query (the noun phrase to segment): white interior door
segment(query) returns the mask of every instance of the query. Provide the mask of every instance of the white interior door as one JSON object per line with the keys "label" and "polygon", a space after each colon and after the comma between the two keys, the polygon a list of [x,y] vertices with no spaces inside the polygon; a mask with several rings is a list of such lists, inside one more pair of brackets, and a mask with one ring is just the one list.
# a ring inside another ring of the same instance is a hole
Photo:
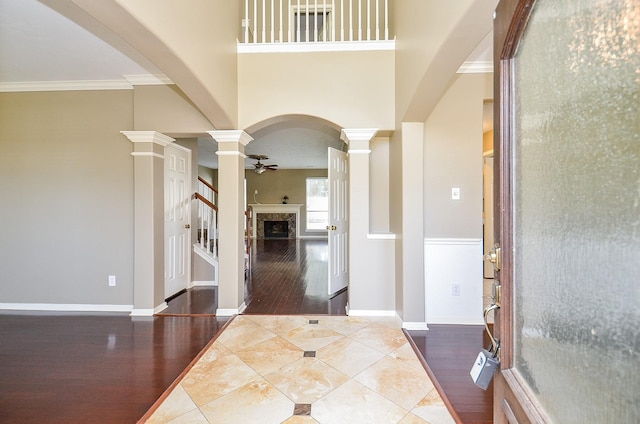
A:
{"label": "white interior door", "polygon": [[329,273],[328,290],[329,294],[333,294],[347,287],[348,279],[348,240],[347,236],[348,218],[347,198],[348,194],[347,185],[347,153],[328,147],[329,166],[328,170],[329,190],[329,216],[328,223]]}
{"label": "white interior door", "polygon": [[165,186],[165,299],[186,288],[189,281],[190,259],[190,196],[191,154],[190,150],[174,145],[170,145],[165,148],[165,170],[164,174]]}

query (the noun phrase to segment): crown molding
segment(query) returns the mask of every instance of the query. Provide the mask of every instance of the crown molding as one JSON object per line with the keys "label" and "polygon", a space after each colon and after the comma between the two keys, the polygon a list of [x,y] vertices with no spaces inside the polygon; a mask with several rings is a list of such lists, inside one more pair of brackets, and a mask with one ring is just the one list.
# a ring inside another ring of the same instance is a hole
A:
{"label": "crown molding", "polygon": [[493,73],[493,61],[467,61],[462,64],[456,72],[460,74],[465,74],[470,73],[468,74],[479,73]]}
{"label": "crown molding", "polygon": [[82,91],[105,90],[131,90],[138,85],[166,85],[175,84],[169,78],[161,74],[146,74],[144,75],[125,75],[124,79],[114,80],[81,80],[59,81],[40,81],[18,82],[10,82],[0,83],[0,92],[17,92],[62,91]]}
{"label": "crown molding", "polygon": [[0,83],[0,92],[22,92],[55,91],[78,91],[101,90],[130,90],[134,87],[125,80],[86,80],[84,81],[43,81],[21,82],[16,82]]}
{"label": "crown molding", "polygon": [[139,75],[124,75],[124,77],[132,86],[147,85],[171,85],[175,84],[170,78],[163,74],[141,74]]}

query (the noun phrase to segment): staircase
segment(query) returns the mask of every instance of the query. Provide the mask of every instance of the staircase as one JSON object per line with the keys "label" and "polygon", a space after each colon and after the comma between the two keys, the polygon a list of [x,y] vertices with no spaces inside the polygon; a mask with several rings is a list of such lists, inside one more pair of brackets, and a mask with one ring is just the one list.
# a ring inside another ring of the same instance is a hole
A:
{"label": "staircase", "polygon": [[[200,177],[198,177],[198,191],[194,194],[194,198],[197,202],[198,217],[197,218],[197,242],[193,247],[195,269],[194,276],[194,285],[218,285],[219,268],[218,251],[218,212],[217,201],[218,191],[209,183]],[[248,277],[250,270],[250,252],[251,242],[250,238],[251,230],[250,226],[251,218],[250,211],[245,211],[245,223],[245,259],[244,264],[245,278]],[[199,268],[197,262],[203,261],[207,263],[212,267],[212,274],[208,268],[206,271]],[[198,261],[199,257],[202,261]]]}
{"label": "staircase", "polygon": [[[207,263],[213,268],[213,273],[206,277],[195,275],[193,279],[200,280],[202,285],[206,281],[210,285],[212,281],[208,278],[213,278],[212,285],[218,285],[219,266],[218,255],[218,225],[217,190],[210,184],[199,176],[198,179],[198,191],[194,194],[194,198],[197,202],[197,242],[194,246],[193,251],[194,255],[200,258]],[[197,260],[194,256],[194,264]]]}

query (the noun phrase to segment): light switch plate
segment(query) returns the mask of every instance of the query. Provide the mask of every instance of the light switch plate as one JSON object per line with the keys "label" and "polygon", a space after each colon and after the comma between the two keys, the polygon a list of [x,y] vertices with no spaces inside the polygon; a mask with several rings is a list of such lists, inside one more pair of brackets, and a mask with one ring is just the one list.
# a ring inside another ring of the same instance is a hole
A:
{"label": "light switch plate", "polygon": [[452,188],[451,192],[451,196],[452,200],[459,200],[460,198],[460,188]]}

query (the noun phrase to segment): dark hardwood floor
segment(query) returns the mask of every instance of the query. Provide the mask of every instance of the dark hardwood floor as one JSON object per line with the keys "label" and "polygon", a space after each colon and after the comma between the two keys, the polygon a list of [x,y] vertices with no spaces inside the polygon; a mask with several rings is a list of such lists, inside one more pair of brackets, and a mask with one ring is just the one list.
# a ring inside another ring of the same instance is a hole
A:
{"label": "dark hardwood floor", "polygon": [[215,316],[217,307],[217,287],[194,287],[168,301],[168,305],[166,309],[157,314],[157,316]]}
{"label": "dark hardwood floor", "polygon": [[446,393],[446,400],[457,413],[459,421],[466,424],[489,424],[493,422],[493,382],[486,391],[474,385],[469,374],[471,368],[480,350],[490,344],[484,326],[472,325],[440,325],[428,324],[429,330],[421,331],[406,331],[416,349],[425,361],[428,372],[441,392]]}
{"label": "dark hardwood floor", "polygon": [[[168,308],[153,318],[133,318],[124,314],[39,313],[0,313],[0,423],[134,423],[143,415],[227,322],[227,318],[215,317],[217,290],[211,287],[195,287],[168,302]],[[347,292],[331,298],[326,294],[327,262],[326,240],[262,240],[254,242],[251,276],[246,283],[247,314],[322,314],[345,315]],[[428,331],[410,331],[406,332],[425,361],[427,368],[463,423],[492,423],[492,386],[485,392],[472,384],[468,372],[478,352],[488,344],[482,326],[430,325]]]}
{"label": "dark hardwood floor", "polygon": [[255,240],[252,247],[251,264],[251,271],[245,286],[245,303],[247,307],[243,314],[263,314],[284,315],[307,314],[346,315],[346,307],[348,296],[346,291],[331,297],[328,293],[328,251],[327,240],[300,239],[296,240],[284,239],[280,240],[273,239],[269,240]]}
{"label": "dark hardwood floor", "polygon": [[214,317],[170,317],[132,318],[125,314],[86,315],[73,313],[37,314],[1,313],[0,321],[0,423],[135,423],[152,405],[222,327],[227,320]]}

